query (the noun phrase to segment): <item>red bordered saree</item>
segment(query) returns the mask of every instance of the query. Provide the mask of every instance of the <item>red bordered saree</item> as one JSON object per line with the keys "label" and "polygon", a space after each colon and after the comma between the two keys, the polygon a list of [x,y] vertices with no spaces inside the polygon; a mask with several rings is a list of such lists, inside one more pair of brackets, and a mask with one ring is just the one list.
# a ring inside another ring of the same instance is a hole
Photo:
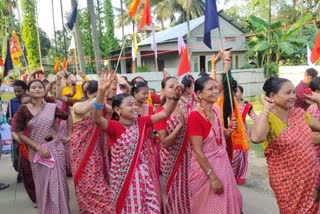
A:
{"label": "red bordered saree", "polygon": [[[147,129],[152,126],[150,116],[138,118],[129,128],[125,129],[119,137],[115,139],[115,143],[111,147],[111,153],[112,159],[110,172],[111,186],[113,192],[112,197],[113,204],[115,205],[116,213],[160,213],[161,199],[160,185],[158,181],[153,159],[153,148],[151,142],[147,140]],[[121,126],[117,121],[111,121],[107,131],[111,135],[109,127],[113,125],[112,130],[119,132],[119,128],[115,126]]]}

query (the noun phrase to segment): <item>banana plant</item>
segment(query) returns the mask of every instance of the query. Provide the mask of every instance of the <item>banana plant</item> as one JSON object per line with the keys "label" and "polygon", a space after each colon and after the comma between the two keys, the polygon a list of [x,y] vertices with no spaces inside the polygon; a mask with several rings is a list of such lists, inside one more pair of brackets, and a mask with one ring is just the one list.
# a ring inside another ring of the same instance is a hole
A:
{"label": "banana plant", "polygon": [[299,35],[300,30],[305,26],[307,22],[313,18],[312,13],[299,20],[294,24],[288,28],[283,25],[281,21],[278,21],[270,24],[264,20],[255,16],[250,16],[249,21],[252,26],[254,30],[255,34],[247,40],[247,44],[249,49],[247,53],[247,57],[255,59],[256,64],[260,67],[266,67],[266,59],[268,54],[270,54],[270,58],[272,62],[272,66],[266,69],[266,75],[268,76],[272,74],[277,72],[277,68],[273,65],[279,65],[281,60],[282,61],[286,62],[286,58],[295,55],[301,46],[305,46],[308,42],[305,35]]}

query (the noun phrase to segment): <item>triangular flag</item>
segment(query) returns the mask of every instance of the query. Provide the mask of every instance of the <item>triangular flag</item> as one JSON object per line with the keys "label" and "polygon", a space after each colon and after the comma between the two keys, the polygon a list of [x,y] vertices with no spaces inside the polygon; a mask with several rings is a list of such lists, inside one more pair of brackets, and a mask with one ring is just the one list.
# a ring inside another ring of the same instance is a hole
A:
{"label": "triangular flag", "polygon": [[206,45],[208,48],[212,49],[211,42],[211,30],[217,28],[219,28],[219,22],[217,8],[216,4],[216,0],[206,0],[205,10],[205,14],[204,33],[204,37],[203,41]]}
{"label": "triangular flag", "polygon": [[67,58],[65,56],[63,63],[63,68],[66,69],[67,69]]}
{"label": "triangular flag", "polygon": [[149,25],[153,22],[152,21],[150,9],[150,4],[149,0],[145,0],[144,10],[143,13],[140,24],[139,29],[139,30],[143,29],[146,24]]}
{"label": "triangular flag", "polygon": [[137,38],[136,37],[137,33],[135,32],[133,33],[132,42],[132,60],[135,60],[137,56],[138,52]]}
{"label": "triangular flag", "polygon": [[308,66],[314,66],[315,64],[316,63],[312,63],[311,60],[311,51],[309,46],[307,43],[307,56]]}
{"label": "triangular flag", "polygon": [[130,17],[134,17],[135,14],[139,5],[140,1],[141,0],[133,0],[131,4],[130,3],[129,11],[128,13]]}
{"label": "triangular flag", "polygon": [[319,59],[320,55],[320,31],[319,31],[316,39],[315,44],[312,51],[311,56],[311,62],[314,63]]}
{"label": "triangular flag", "polygon": [[6,56],[5,60],[4,69],[3,77],[4,77],[8,75],[9,71],[13,69],[13,65],[11,56],[10,51],[10,43],[8,39],[7,43]]}
{"label": "triangular flag", "polygon": [[77,1],[70,16],[68,20],[67,25],[70,30],[73,30],[74,25],[76,21],[77,13],[78,4]]}
{"label": "triangular flag", "polygon": [[155,27],[153,22],[152,24],[152,39],[151,48],[154,52],[156,59],[157,57],[157,44],[155,34]]}
{"label": "triangular flag", "polygon": [[188,49],[189,48],[185,47],[181,49],[180,62],[178,74],[178,78],[179,77],[187,73],[191,70],[191,68],[188,55]]}
{"label": "triangular flag", "polygon": [[55,64],[54,67],[54,71],[57,72],[60,70],[60,62],[59,58],[56,58]]}
{"label": "triangular flag", "polygon": [[181,53],[182,48],[186,47],[186,45],[183,38],[182,37],[180,33],[179,32],[178,39],[178,50],[180,55]]}
{"label": "triangular flag", "polygon": [[74,35],[73,33],[72,35],[69,48],[68,47],[68,51],[72,50],[76,48],[75,44],[75,40]]}
{"label": "triangular flag", "polygon": [[13,64],[18,65],[20,64],[20,57],[23,56],[22,48],[21,48],[19,40],[15,31],[12,32],[12,33],[10,49],[11,59],[12,57]]}

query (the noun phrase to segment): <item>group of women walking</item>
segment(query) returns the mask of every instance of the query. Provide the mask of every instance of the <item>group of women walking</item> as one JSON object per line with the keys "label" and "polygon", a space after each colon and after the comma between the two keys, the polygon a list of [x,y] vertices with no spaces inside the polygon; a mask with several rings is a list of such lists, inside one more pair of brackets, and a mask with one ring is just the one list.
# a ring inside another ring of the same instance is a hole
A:
{"label": "group of women walking", "polygon": [[[151,101],[159,100],[159,95],[150,94],[147,83],[141,78],[136,78],[132,85],[127,84],[127,93],[117,93],[117,74],[107,71],[98,74],[98,81],[87,81],[83,83],[83,99],[76,100],[62,95],[63,74],[57,73],[55,81],[50,84],[51,92],[56,98],[49,104],[44,84],[39,80],[34,80],[27,84],[31,102],[21,107],[15,115],[13,130],[28,147],[32,171],[35,180],[38,209],[40,214],[55,214],[70,213],[67,182],[66,157],[70,157],[70,163],[75,189],[77,203],[81,213],[159,213],[178,214],[199,213],[240,214],[243,208],[242,197],[236,184],[244,182],[247,169],[248,157],[247,151],[235,150],[232,159],[228,156],[226,139],[230,140],[234,131],[238,130],[238,121],[231,118],[226,129],[222,109],[215,104],[221,95],[221,82],[205,74],[194,81],[190,75],[185,76],[180,84],[176,77],[168,76],[161,81],[161,102],[159,106],[147,104]],[[258,117],[253,110],[252,105],[242,100],[243,88],[238,86],[233,89],[235,96],[233,101],[241,114],[241,121],[246,128],[245,118],[248,114],[256,122],[250,133],[253,142],[265,144],[271,186],[274,191],[281,213],[317,213],[319,202],[318,192],[319,174],[318,162],[312,142],[312,131],[320,131],[320,122],[302,110],[293,108],[295,98],[293,85],[289,80],[278,78],[269,78],[264,85],[266,96],[263,100],[264,109]],[[224,56],[224,72],[228,72],[230,67],[230,51],[224,51],[213,61],[217,62]],[[309,100],[320,104],[320,94],[306,95]],[[63,105],[72,105],[72,112],[68,111]],[[23,134],[26,128],[29,133],[28,137]],[[166,184],[162,191],[161,183]],[[64,144],[70,145],[68,149]]]}

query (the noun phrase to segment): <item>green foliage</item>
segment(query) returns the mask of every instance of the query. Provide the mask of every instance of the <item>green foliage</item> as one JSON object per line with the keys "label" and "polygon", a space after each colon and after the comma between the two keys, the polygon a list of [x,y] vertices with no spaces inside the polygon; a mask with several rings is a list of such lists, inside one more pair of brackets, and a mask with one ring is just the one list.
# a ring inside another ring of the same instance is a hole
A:
{"label": "green foliage", "polygon": [[138,67],[137,68],[137,72],[150,72],[151,70],[149,65],[145,64],[142,65]]}
{"label": "green foliage", "polygon": [[111,0],[104,0],[104,16],[106,31],[105,36],[101,39],[104,41],[104,45],[102,50],[101,51],[102,57],[106,57],[110,56],[111,51],[115,50],[119,48],[119,45],[117,39],[115,38],[114,31],[114,19],[113,8],[111,2]]}
{"label": "green foliage", "polygon": [[[252,32],[257,33],[256,35],[251,37],[247,39],[247,44],[249,49],[247,53],[248,57],[256,62],[259,67],[265,68],[265,75],[268,76],[274,75],[278,73],[278,68],[279,64],[285,64],[288,59],[296,58],[297,63],[302,61],[297,57],[301,52],[303,48],[304,50],[302,53],[305,53],[305,45],[309,41],[307,40],[311,35],[305,34],[305,31],[302,35],[302,27],[304,27],[306,22],[313,18],[311,14],[310,14],[300,19],[288,29],[284,28],[284,27],[281,21],[278,21],[270,24],[266,21],[260,18],[253,15],[249,17],[249,21],[252,27]],[[268,55],[270,59],[269,67],[267,67],[267,59]]]}
{"label": "green foliage", "polygon": [[32,69],[38,67],[39,55],[38,49],[37,32],[35,23],[36,23],[35,1],[23,0],[21,0],[22,18],[23,16],[22,27],[22,39],[25,45],[26,49],[28,53],[28,57],[29,67]]}

